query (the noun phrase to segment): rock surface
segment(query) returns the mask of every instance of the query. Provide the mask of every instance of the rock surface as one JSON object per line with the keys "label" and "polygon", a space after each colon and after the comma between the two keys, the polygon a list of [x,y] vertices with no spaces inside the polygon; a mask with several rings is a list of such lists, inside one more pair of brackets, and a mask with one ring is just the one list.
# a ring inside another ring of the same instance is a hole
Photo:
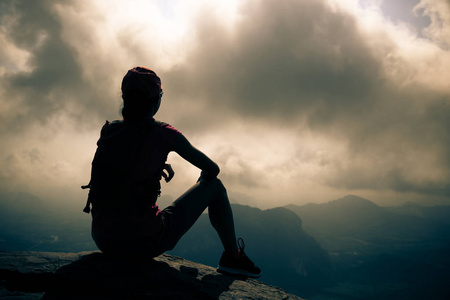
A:
{"label": "rock surface", "polygon": [[217,273],[214,268],[186,260],[182,258],[165,254],[149,261],[135,260],[114,260],[98,252],[64,253],[36,252],[0,252],[0,299],[8,299],[12,300],[21,299],[301,299],[300,297],[290,294],[277,287],[270,286],[259,281],[251,279],[233,277]]}

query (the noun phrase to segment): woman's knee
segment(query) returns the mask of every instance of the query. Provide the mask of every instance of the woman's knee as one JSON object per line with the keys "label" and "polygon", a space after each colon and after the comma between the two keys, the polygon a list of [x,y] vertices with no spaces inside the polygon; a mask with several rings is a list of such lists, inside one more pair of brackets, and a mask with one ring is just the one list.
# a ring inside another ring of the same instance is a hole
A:
{"label": "woman's knee", "polygon": [[203,179],[201,180],[201,184],[203,184],[214,190],[215,192],[220,193],[226,194],[226,189],[221,180],[217,178],[212,178],[214,179]]}

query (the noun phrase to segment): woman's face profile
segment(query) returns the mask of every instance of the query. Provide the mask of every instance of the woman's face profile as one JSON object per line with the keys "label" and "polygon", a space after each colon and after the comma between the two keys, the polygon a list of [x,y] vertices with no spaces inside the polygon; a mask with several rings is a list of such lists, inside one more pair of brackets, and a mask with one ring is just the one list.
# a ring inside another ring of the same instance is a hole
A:
{"label": "woman's face profile", "polygon": [[162,95],[161,95],[158,100],[155,106],[153,107],[152,112],[152,116],[153,116],[158,112],[159,108],[160,108]]}

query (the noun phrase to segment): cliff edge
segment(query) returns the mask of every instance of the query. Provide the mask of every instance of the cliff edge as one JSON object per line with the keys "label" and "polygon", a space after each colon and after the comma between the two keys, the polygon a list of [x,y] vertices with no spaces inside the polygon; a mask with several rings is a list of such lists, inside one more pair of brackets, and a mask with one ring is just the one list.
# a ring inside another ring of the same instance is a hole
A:
{"label": "cliff edge", "polygon": [[300,297],[290,294],[277,287],[270,286],[257,280],[227,276],[216,272],[215,268],[189,261],[179,257],[165,254],[147,261],[129,260],[113,260],[100,252],[66,253],[40,252],[0,252],[0,298],[13,300],[22,299],[173,299],[301,299]]}

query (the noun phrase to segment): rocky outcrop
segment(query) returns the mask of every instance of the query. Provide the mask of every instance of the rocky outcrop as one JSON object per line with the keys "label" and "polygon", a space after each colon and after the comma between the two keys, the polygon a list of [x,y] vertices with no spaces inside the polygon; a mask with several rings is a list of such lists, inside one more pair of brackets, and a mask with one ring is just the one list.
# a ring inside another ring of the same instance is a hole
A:
{"label": "rocky outcrop", "polygon": [[156,258],[145,261],[134,259],[119,260],[110,258],[99,252],[63,253],[35,252],[0,252],[0,299],[22,299],[300,299],[300,297],[288,293],[279,288],[268,285],[256,280],[244,278],[237,278],[217,273],[214,268],[189,261],[179,257],[164,254]]}

